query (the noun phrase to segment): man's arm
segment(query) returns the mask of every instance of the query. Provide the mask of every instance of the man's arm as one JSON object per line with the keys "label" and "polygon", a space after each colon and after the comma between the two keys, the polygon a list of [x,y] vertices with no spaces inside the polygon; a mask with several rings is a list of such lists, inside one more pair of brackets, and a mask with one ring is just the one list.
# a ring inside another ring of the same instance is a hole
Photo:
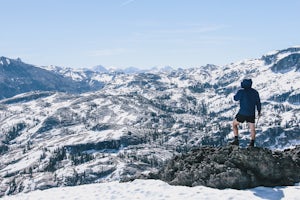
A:
{"label": "man's arm", "polygon": [[241,90],[239,90],[234,96],[234,100],[237,101],[239,101],[241,98]]}
{"label": "man's arm", "polygon": [[259,117],[261,114],[261,103],[258,91],[257,94],[256,104]]}

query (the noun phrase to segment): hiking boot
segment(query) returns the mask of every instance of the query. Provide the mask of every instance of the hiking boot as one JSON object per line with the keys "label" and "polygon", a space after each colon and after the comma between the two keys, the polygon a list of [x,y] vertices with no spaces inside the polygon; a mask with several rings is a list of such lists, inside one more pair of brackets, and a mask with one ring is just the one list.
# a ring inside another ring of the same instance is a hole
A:
{"label": "hiking boot", "polygon": [[248,146],[249,147],[254,147],[254,140],[251,140]]}
{"label": "hiking boot", "polygon": [[239,144],[239,140],[235,140],[229,143],[230,145],[234,145],[238,146]]}

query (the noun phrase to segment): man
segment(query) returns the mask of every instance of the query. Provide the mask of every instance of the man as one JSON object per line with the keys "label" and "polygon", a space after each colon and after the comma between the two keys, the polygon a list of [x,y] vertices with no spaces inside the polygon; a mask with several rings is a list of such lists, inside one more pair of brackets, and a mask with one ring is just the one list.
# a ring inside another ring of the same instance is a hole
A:
{"label": "man", "polygon": [[241,83],[241,87],[244,89],[241,89],[235,94],[234,99],[236,101],[240,101],[240,109],[233,122],[233,127],[234,137],[235,135],[234,141],[229,144],[234,145],[239,145],[238,134],[238,125],[246,121],[248,124],[250,128],[251,132],[251,140],[249,145],[247,146],[252,147],[254,147],[255,138],[256,134],[255,125],[255,108],[256,106],[258,112],[258,116],[262,115],[261,114],[261,104],[259,94],[256,90],[252,88],[252,80],[250,79],[244,79]]}

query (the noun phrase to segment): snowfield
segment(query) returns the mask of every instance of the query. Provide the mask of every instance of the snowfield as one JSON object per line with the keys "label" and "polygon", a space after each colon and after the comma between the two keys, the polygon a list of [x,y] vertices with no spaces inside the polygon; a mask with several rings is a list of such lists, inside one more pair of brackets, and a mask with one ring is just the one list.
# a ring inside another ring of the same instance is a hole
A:
{"label": "snowfield", "polygon": [[61,199],[74,200],[134,200],[138,199],[145,200],[200,200],[214,200],[218,199],[227,200],[256,200],[260,199],[275,200],[300,200],[300,185],[298,184],[294,186],[269,188],[265,187],[261,187],[245,190],[226,189],[222,190],[201,186],[194,187],[176,186],[171,186],[164,182],[157,180],[136,180],[132,182],[122,183],[114,182],[93,184],[69,187],[54,188],[42,191],[39,190],[28,193],[22,193],[12,196],[5,196],[2,200],[52,200],[54,199],[59,200]]}

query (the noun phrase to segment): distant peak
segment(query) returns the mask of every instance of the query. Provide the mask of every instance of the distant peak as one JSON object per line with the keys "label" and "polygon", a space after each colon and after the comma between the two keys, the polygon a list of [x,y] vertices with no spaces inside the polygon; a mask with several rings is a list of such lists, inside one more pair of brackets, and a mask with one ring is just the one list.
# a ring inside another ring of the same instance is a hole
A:
{"label": "distant peak", "polygon": [[167,65],[165,66],[157,66],[153,67],[148,71],[161,72],[170,72],[174,70],[175,69],[171,66]]}
{"label": "distant peak", "polygon": [[92,67],[92,70],[98,72],[108,72],[108,71],[105,67],[101,65],[99,65]]}
{"label": "distant peak", "polygon": [[1,58],[0,56],[0,65],[4,65],[2,66],[9,65],[11,63],[11,59],[7,58],[2,56]]}
{"label": "distant peak", "polygon": [[293,46],[286,49],[280,50],[274,50],[270,52],[269,52],[263,56],[275,56],[279,54],[288,53],[294,53],[298,52],[296,53],[300,52],[300,46]]}
{"label": "distant peak", "polygon": [[5,66],[6,66],[13,62],[18,62],[19,63],[23,61],[19,58],[15,59],[13,59],[2,56],[0,58],[0,65]]}
{"label": "distant peak", "polygon": [[289,48],[281,50],[275,50],[268,53],[264,55],[263,55],[261,59],[264,60],[267,65],[276,63],[280,60],[292,54],[299,54],[300,52],[300,46],[294,46]]}

